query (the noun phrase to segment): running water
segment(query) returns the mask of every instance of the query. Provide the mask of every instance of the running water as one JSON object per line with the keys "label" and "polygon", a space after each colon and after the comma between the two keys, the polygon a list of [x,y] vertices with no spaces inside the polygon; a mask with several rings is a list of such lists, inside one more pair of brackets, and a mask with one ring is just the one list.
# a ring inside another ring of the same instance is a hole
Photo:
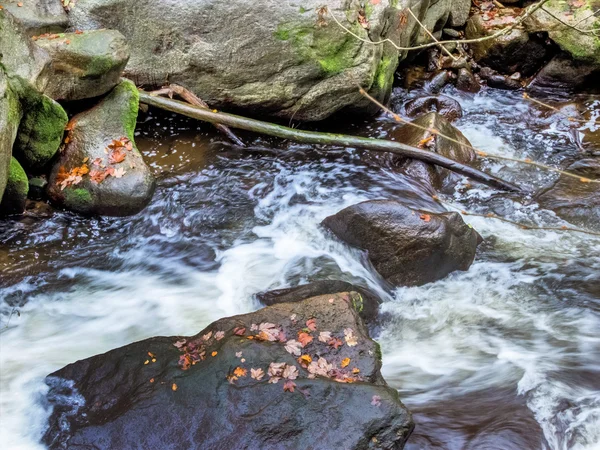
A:
{"label": "running water", "polygon": [[[419,197],[410,179],[396,173],[362,163],[358,152],[325,154],[306,146],[287,145],[284,150],[273,152],[271,142],[257,139],[251,152],[239,152],[226,146],[206,126],[169,116],[148,116],[139,129],[138,143],[160,181],[152,205],[134,218],[87,219],[56,211],[51,218],[29,217],[0,224],[2,328],[0,335],[0,441],[6,449],[38,449],[48,412],[44,403],[45,376],[67,364],[150,336],[195,334],[215,319],[258,309],[253,293],[331,277],[370,286],[384,298],[382,321],[375,337],[383,344],[383,374],[414,414],[417,425],[407,449],[600,449],[600,238],[584,234],[525,230],[505,222],[477,217],[464,218],[486,238],[471,269],[425,286],[386,292],[360,252],[335,241],[319,225],[321,220],[347,206],[369,199]],[[543,113],[512,93],[487,91],[474,96],[449,92],[462,102],[466,115],[457,125],[475,146],[489,152],[556,163],[578,152],[560,115]],[[535,205],[476,185],[444,199],[455,207],[476,212],[495,211],[512,219],[553,226],[564,224],[553,214]],[[485,168],[522,185],[541,186],[553,177],[547,173],[506,162],[489,162]],[[384,136],[384,119],[357,127],[372,136]],[[581,128],[583,133],[595,132],[593,123]],[[600,111],[600,103],[588,100],[586,105]]]}

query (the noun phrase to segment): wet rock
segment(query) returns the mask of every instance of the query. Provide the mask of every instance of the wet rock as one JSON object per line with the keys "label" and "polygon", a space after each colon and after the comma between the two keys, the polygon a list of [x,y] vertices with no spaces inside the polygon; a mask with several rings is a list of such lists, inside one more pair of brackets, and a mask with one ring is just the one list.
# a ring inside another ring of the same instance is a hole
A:
{"label": "wet rock", "polygon": [[[471,4],[465,0],[434,0],[430,2],[425,15],[421,21],[433,34],[437,39],[441,38],[442,30],[449,27],[462,27],[466,22],[469,15]],[[417,41],[418,44],[423,44],[431,42],[431,38],[423,29],[419,27]]]}
{"label": "wet rock", "polygon": [[533,93],[548,95],[549,94],[568,96],[579,90],[589,88],[598,87],[597,79],[600,75],[600,69],[596,69],[591,65],[587,63],[573,60],[567,53],[562,53],[557,55],[546,65],[542,69],[535,77],[528,86],[528,90]]}
{"label": "wet rock", "polygon": [[451,80],[451,73],[448,71],[441,71],[430,79],[425,85],[425,90],[430,93],[435,94],[439,93]]}
{"label": "wet rock", "polygon": [[467,270],[473,262],[477,246],[482,239],[477,232],[464,223],[460,214],[453,212],[437,213],[409,208],[397,201],[387,200],[377,200],[364,202],[351,206],[324,220],[322,224],[329,229],[340,239],[350,245],[366,251],[369,259],[379,274],[390,283],[397,286],[418,286],[441,279],[455,270]]}
{"label": "wet rock", "polygon": [[455,100],[450,97],[440,95],[438,96],[431,96],[421,97],[407,102],[404,106],[405,111],[407,116],[411,117],[415,117],[422,114],[430,112],[436,112],[444,117],[450,122],[462,117],[463,113],[460,104]]}
{"label": "wet rock", "polygon": [[13,150],[14,155],[18,157],[20,162],[31,172],[39,173],[52,159],[56,155],[62,140],[65,127],[68,121],[68,116],[60,104],[48,97],[39,93],[23,80],[14,79],[11,83],[20,100],[23,112],[22,118]]}
{"label": "wet rock", "polygon": [[40,48],[34,45],[33,41],[27,36],[26,32],[20,23],[9,13],[3,9],[0,9],[0,41],[1,45],[0,52],[0,61],[9,76],[18,76],[32,84],[37,90],[42,90],[47,82],[47,67],[49,63],[49,58],[46,52]]}
{"label": "wet rock", "polygon": [[[413,428],[411,416],[399,400],[397,391],[387,386],[380,373],[380,347],[369,338],[366,328],[344,295],[335,294],[312,298],[296,303],[278,304],[249,314],[220,319],[194,337],[155,337],[68,365],[46,378],[50,388],[47,399],[54,407],[44,440],[50,449],[88,447],[100,450],[136,448],[151,449],[175,448],[180,449],[235,448],[258,449],[332,448],[365,449],[377,442],[379,448],[402,449]],[[323,337],[324,343],[319,338],[321,332],[331,332],[331,338]],[[312,371],[319,373],[313,378],[308,378]]]}
{"label": "wet rock", "polygon": [[69,123],[68,128],[72,128],[65,139],[67,143],[53,169],[49,179],[48,194],[52,201],[58,205],[79,213],[115,216],[123,216],[135,214],[143,209],[151,200],[155,187],[155,179],[134,144],[134,133],[138,109],[138,92],[134,84],[129,81],[123,81],[93,109],[76,115]]}
{"label": "wet rock", "polygon": [[3,2],[3,7],[15,17],[21,24],[28,35],[33,36],[48,33],[59,33],[65,30],[68,26],[68,18],[60,0],[30,0],[19,2],[10,0],[9,2]]}
{"label": "wet rock", "polygon": [[335,280],[322,280],[291,288],[281,289],[260,293],[255,296],[262,303],[268,306],[281,303],[291,303],[298,302],[311,297],[325,295],[330,295],[345,292],[350,293],[350,300],[353,307],[366,322],[374,322],[377,318],[378,312],[381,299],[371,291],[365,288],[357,286],[347,282]]}
{"label": "wet rock", "polygon": [[28,183],[28,179],[23,169],[17,160],[13,157],[10,162],[6,186],[2,198],[0,205],[0,215],[22,214],[25,210],[28,192],[29,188]]}
{"label": "wet rock", "polygon": [[600,230],[600,189],[598,183],[585,182],[585,178],[594,179],[600,179],[600,158],[590,158],[578,161],[570,165],[566,170],[581,175],[584,181],[580,179],[561,175],[557,181],[536,195],[536,199],[542,207],[553,210],[561,218],[576,225]]}
{"label": "wet rock", "polygon": [[[440,114],[433,112],[419,117],[412,122],[426,129],[425,130],[407,124],[395,129],[392,134],[394,140],[413,146],[420,147],[455,160],[464,164],[469,164],[476,160],[476,156],[465,136]],[[440,168],[423,162],[411,160],[396,160],[400,170],[417,179],[421,180],[436,190],[450,189],[455,184],[459,177],[446,169]],[[427,129],[434,129],[460,143],[453,142],[440,136],[433,136]]]}
{"label": "wet rock", "polygon": [[48,182],[44,177],[34,177],[29,179],[29,191],[28,198],[34,200],[41,200],[45,198],[45,193]]}
{"label": "wet rock", "polygon": [[[497,38],[469,44],[472,50],[475,61],[504,74],[511,74],[518,71],[525,76],[533,75],[551,56],[551,50],[545,41],[544,37],[529,33],[523,29],[515,28],[508,33]],[[512,8],[504,8],[505,14],[486,21],[482,14],[474,14],[467,23],[465,31],[466,39],[475,39],[491,35],[506,27],[507,17],[511,15]],[[512,12],[513,17],[518,14],[516,10]]]}
{"label": "wet rock", "polygon": [[50,55],[51,61],[49,72],[49,80],[44,90],[45,94],[56,100],[65,100],[70,101],[96,97],[107,93],[118,83],[129,58],[129,49],[126,39],[120,32],[113,30],[100,30],[80,33],[65,33],[54,36],[41,37],[35,42]]}
{"label": "wet rock", "polygon": [[467,92],[475,93],[479,92],[481,87],[479,83],[471,71],[465,68],[459,70],[456,82],[456,86],[459,90]]}
{"label": "wet rock", "polygon": [[487,85],[493,88],[507,90],[518,90],[524,87],[519,80],[498,73],[492,69],[488,67],[483,67],[479,73],[480,77],[487,82]]}
{"label": "wet rock", "polygon": [[[0,200],[2,198],[8,179],[12,153],[12,149],[21,117],[21,110],[17,97],[12,90],[8,82],[8,78],[0,65]],[[0,16],[2,12],[0,9]]]}
{"label": "wet rock", "polygon": [[[219,108],[235,106],[246,110],[302,120],[320,120],[346,107],[363,111],[376,109],[357,92],[356,85],[371,86],[370,93],[383,101],[390,93],[399,52],[391,46],[372,46],[354,38],[335,24],[329,15],[317,12],[324,4],[319,0],[308,0],[301,3],[234,0],[219,3],[211,0],[186,1],[140,0],[130,9],[130,0],[82,0],[76,2],[69,14],[72,26],[82,30],[105,28],[121,30],[130,44],[133,53],[126,72],[138,85],[162,85],[166,80],[185,86],[211,105]],[[400,14],[391,0],[368,4],[368,11],[364,11],[358,2],[328,4],[330,12],[361,37],[373,41],[389,38],[398,43],[410,43],[416,23],[400,26]],[[368,19],[368,31],[359,24],[359,16]],[[417,1],[405,0],[397,8],[402,8]]]}

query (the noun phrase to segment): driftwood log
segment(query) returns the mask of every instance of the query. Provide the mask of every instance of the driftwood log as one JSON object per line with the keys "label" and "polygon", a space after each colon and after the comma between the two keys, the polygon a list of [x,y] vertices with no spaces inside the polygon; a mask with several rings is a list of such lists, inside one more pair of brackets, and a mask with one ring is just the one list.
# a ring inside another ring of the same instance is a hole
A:
{"label": "driftwood log", "polygon": [[436,153],[393,141],[322,132],[304,131],[241,116],[220,112],[216,112],[168,98],[162,98],[144,91],[140,91],[140,102],[158,108],[210,123],[217,124],[302,143],[364,149],[377,152],[387,152],[439,166],[468,177],[476,181],[497,189],[515,192],[522,192],[521,188],[506,181],[489,174]]}

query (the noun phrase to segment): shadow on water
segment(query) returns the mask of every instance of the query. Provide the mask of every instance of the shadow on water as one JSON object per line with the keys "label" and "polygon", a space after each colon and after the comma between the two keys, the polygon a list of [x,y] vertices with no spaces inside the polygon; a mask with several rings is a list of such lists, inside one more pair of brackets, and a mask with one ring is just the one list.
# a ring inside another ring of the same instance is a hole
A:
{"label": "shadow on water", "polygon": [[[401,198],[417,204],[430,200],[407,177],[355,150],[324,152],[318,148],[241,134],[251,146],[245,151],[229,146],[209,126],[167,114],[141,116],[136,141],[159,181],[152,204],[140,214],[127,218],[84,218],[64,211],[33,211],[26,217],[0,223],[0,291],[3,328],[0,335],[1,441],[11,448],[36,448],[48,412],[43,407],[44,376],[66,364],[149,336],[193,334],[217,318],[257,309],[253,293],[319,279],[335,278],[367,285],[381,293],[385,301],[378,337],[383,349],[384,375],[414,414],[417,427],[407,449],[593,449],[600,445],[600,239],[588,236],[545,231],[527,231],[506,223],[475,217],[467,219],[485,238],[472,269],[422,287],[386,291],[366,262],[365,255],[332,239],[319,225],[323,218],[359,201],[378,198]],[[456,124],[474,145],[486,151],[558,164],[578,156],[569,125],[560,117],[532,107],[516,94],[489,90],[474,96],[451,91],[445,92],[460,101],[466,115]],[[460,209],[487,212],[491,209],[514,219],[554,225],[564,222],[529,199],[512,198],[483,187],[462,185],[445,199]],[[551,181],[554,175],[512,163],[489,161],[483,168],[532,188]],[[334,125],[339,131],[386,138],[396,125],[382,116],[376,120]],[[587,129],[584,144],[598,145],[598,130]],[[395,92],[397,106],[418,92]],[[583,99],[581,103],[600,111],[598,99]]]}

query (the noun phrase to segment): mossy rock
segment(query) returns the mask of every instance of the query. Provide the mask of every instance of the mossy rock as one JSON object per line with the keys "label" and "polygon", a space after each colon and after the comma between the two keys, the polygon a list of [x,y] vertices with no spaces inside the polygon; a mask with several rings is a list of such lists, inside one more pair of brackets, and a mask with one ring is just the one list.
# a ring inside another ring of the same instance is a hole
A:
{"label": "mossy rock", "polygon": [[0,65],[0,199],[1,199],[8,180],[10,164],[11,164],[12,149],[21,117],[21,107],[16,95],[13,91],[8,82],[8,78]]}
{"label": "mossy rock", "polygon": [[[129,81],[122,81],[96,107],[72,117],[69,128],[68,141],[53,168],[49,179],[47,191],[50,199],[57,205],[79,213],[91,215],[124,216],[134,214],[142,210],[151,200],[155,187],[154,177],[135,146],[134,135],[138,110],[139,94],[134,84]],[[74,169],[84,167],[82,177],[72,183],[61,183],[65,178],[65,174],[72,174]],[[118,160],[114,159],[115,151],[108,146],[114,145],[115,141],[130,143],[130,148],[118,148],[124,158]],[[117,176],[109,172],[113,170],[117,171]]]}
{"label": "mossy rock", "polygon": [[28,179],[26,174],[22,167],[16,159],[13,156],[10,161],[7,183],[0,205],[0,215],[22,214],[25,209],[29,188]]}
{"label": "mossy rock", "polygon": [[13,150],[14,153],[29,171],[38,173],[52,160],[59,148],[63,137],[65,127],[68,122],[68,117],[62,106],[52,99],[38,92],[22,79],[12,79],[11,85],[17,93],[22,105],[23,115]]}
{"label": "mossy rock", "polygon": [[44,36],[36,40],[37,45],[45,50],[51,58],[49,80],[44,90],[45,94],[56,100],[65,100],[70,101],[96,97],[105,94],[118,84],[123,70],[129,59],[129,48],[125,37],[119,32],[115,30],[95,30],[90,31]]}

